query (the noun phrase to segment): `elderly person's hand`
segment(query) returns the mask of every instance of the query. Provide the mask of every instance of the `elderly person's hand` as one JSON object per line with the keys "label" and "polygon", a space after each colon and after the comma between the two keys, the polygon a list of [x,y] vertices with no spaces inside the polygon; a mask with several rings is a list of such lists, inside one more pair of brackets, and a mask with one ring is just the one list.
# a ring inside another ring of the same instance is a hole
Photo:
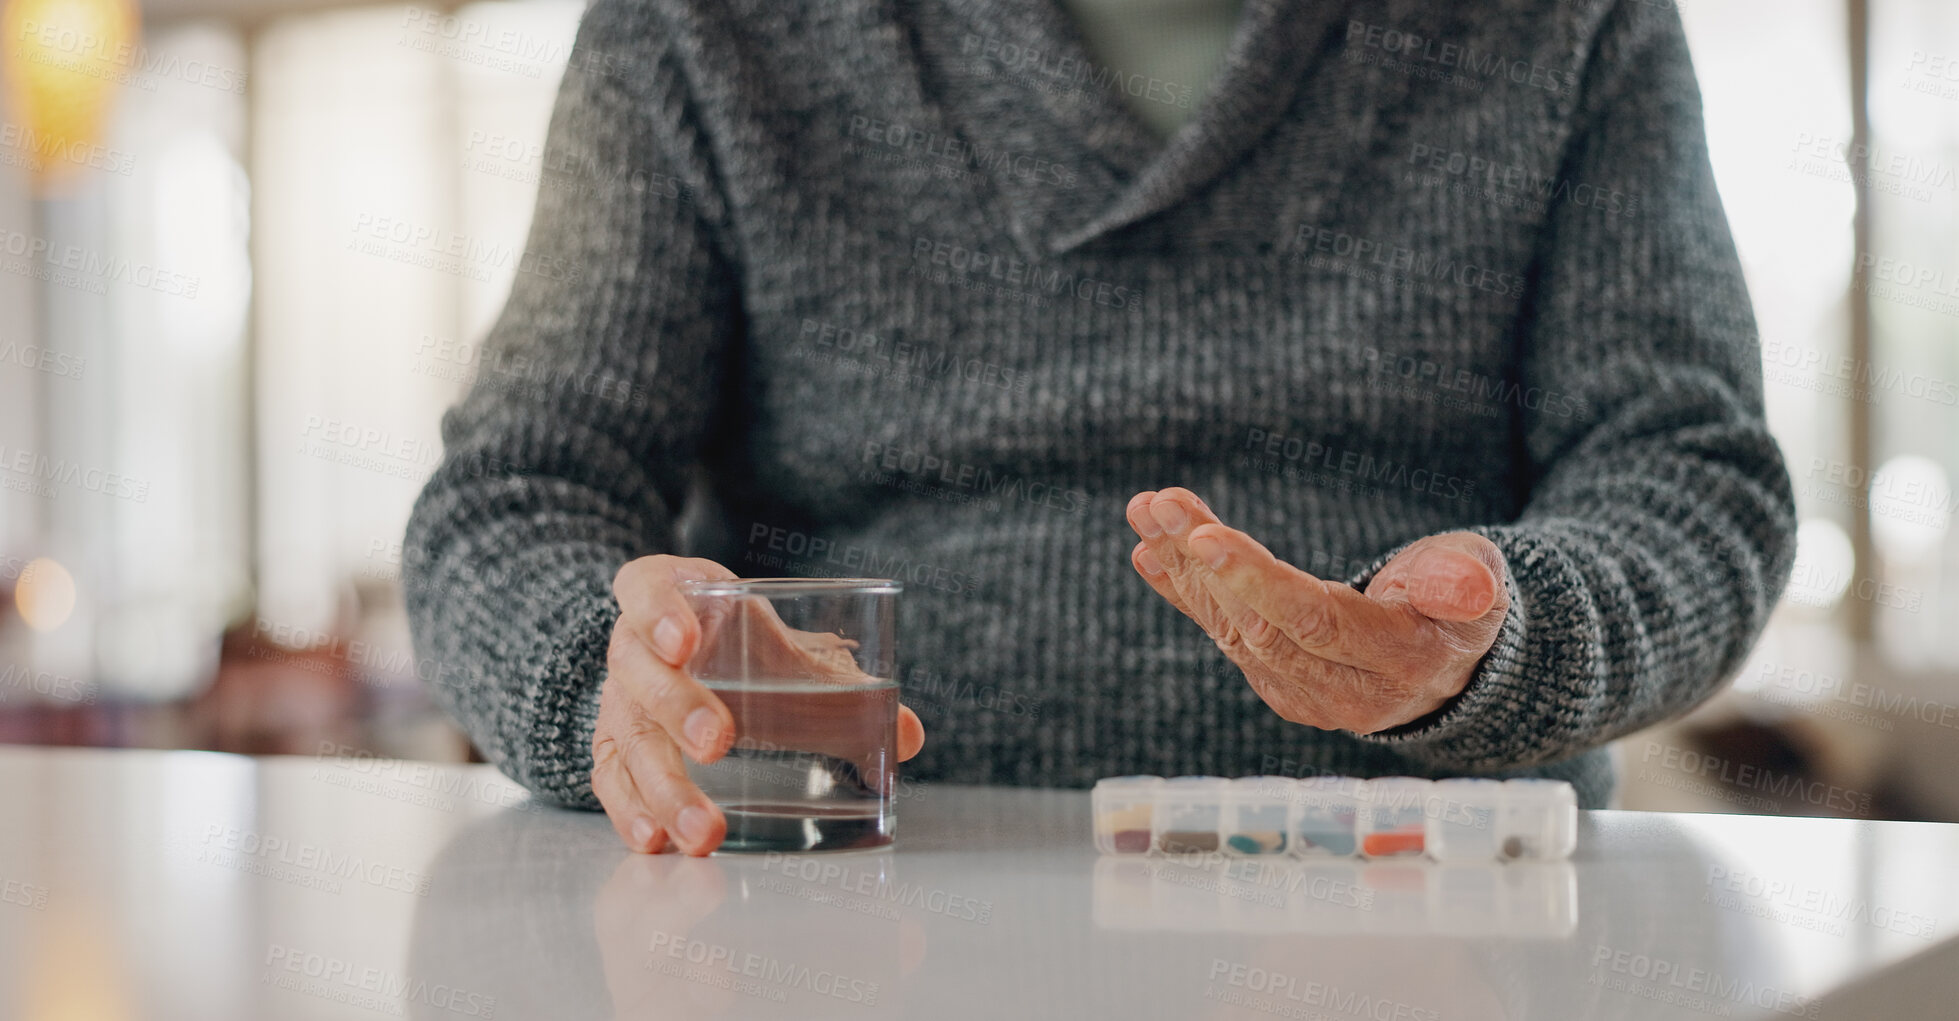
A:
{"label": "elderly person's hand", "polygon": [[1471,532],[1455,532],[1419,539],[1390,560],[1361,592],[1337,580],[1325,581],[1280,560],[1247,534],[1222,524],[1204,503],[1185,488],[1139,493],[1128,505],[1126,518],[1143,539],[1131,552],[1132,564],[1156,591],[1199,624],[1242,671],[1259,696],[1284,719],[1323,729],[1372,733],[1408,723],[1437,710],[1462,690],[1494,642],[1509,605],[1503,555],[1492,542]]}
{"label": "elderly person's hand", "polygon": [[[765,702],[781,694],[753,693],[742,703],[752,710],[747,721],[691,675],[688,664],[703,641],[702,622],[679,588],[680,580],[733,580],[734,572],[711,560],[660,554],[635,559],[620,569],[612,584],[621,612],[613,629],[593,737],[591,787],[624,843],[632,850],[655,854],[669,847],[697,857],[711,853],[726,836],[726,816],[687,776],[686,758],[705,765],[719,760],[742,740],[749,747],[802,749],[851,761],[878,784],[888,781],[874,768],[881,749],[865,746],[855,729],[836,726],[837,717],[862,706],[842,692],[834,699],[802,693],[796,713],[766,711]],[[760,600],[744,601],[745,642],[721,644],[723,653],[750,656],[754,665],[777,676],[816,680],[862,677],[837,636],[791,630]],[[925,741],[922,724],[911,708],[900,706],[897,724],[897,758],[910,759]],[[710,627],[728,626],[732,617],[709,619]]]}

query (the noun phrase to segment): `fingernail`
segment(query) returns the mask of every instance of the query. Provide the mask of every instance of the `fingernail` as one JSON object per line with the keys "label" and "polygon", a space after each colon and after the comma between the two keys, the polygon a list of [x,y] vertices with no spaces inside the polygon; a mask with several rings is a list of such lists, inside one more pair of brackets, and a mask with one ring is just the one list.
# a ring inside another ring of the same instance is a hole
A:
{"label": "fingernail", "polygon": [[1211,536],[1193,537],[1187,543],[1192,554],[1209,565],[1213,569],[1221,568],[1228,559],[1228,552],[1221,542]]}
{"label": "fingernail", "polygon": [[642,849],[648,846],[653,839],[655,832],[655,826],[651,819],[641,816],[632,823],[631,834],[635,848]]}
{"label": "fingernail", "polygon": [[1137,565],[1147,574],[1154,575],[1163,573],[1164,569],[1160,561],[1151,550],[1145,549],[1137,554]]}
{"label": "fingernail", "polygon": [[679,658],[685,631],[674,616],[669,615],[661,619],[654,629],[653,638],[655,649],[665,660],[676,665],[680,665]]}
{"label": "fingernail", "polygon": [[719,722],[714,711],[705,707],[693,710],[686,719],[683,727],[686,738],[697,751],[697,758],[710,752],[718,736]]}
{"label": "fingernail", "polygon": [[1137,515],[1134,524],[1140,534],[1147,538],[1154,538],[1162,534],[1162,530],[1146,506],[1141,514]]}
{"label": "fingernail", "polygon": [[706,840],[710,824],[710,818],[707,810],[698,805],[691,805],[681,811],[677,819],[677,826],[684,841],[691,846],[697,846]]}
{"label": "fingernail", "polygon": [[1188,524],[1188,517],[1179,504],[1171,501],[1152,503],[1151,512],[1155,518],[1170,534],[1180,534]]}

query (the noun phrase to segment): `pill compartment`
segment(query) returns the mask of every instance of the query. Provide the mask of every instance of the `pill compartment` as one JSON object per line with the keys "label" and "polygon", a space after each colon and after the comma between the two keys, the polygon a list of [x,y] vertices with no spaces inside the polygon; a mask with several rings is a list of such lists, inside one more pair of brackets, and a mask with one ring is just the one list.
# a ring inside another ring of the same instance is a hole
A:
{"label": "pill compartment", "polygon": [[1370,858],[1379,858],[1422,855],[1426,846],[1426,802],[1432,786],[1432,781],[1406,777],[1391,777],[1366,781],[1362,786],[1356,830],[1362,854]]}
{"label": "pill compartment", "polygon": [[1357,849],[1356,824],[1362,781],[1353,777],[1307,777],[1295,782],[1288,816],[1289,852],[1307,857],[1354,855]]}
{"label": "pill compartment", "polygon": [[1095,845],[1102,854],[1144,854],[1152,847],[1152,822],[1157,791],[1166,783],[1161,777],[1136,775],[1101,779],[1095,784],[1091,795]]}
{"label": "pill compartment", "polygon": [[1261,776],[1240,778],[1229,782],[1222,834],[1224,851],[1240,855],[1283,854],[1287,846],[1287,819],[1294,782],[1284,777]]}
{"label": "pill compartment", "polygon": [[1505,859],[1555,860],[1566,858],[1574,851],[1576,842],[1577,810],[1574,788],[1564,781],[1538,778],[1521,778],[1503,781],[1504,792],[1498,816],[1498,852]]}
{"label": "pill compartment", "polygon": [[1431,857],[1443,862],[1492,862],[1499,856],[1498,817],[1505,784],[1492,779],[1460,778],[1435,781],[1431,787],[1425,813],[1427,821],[1426,850]]}
{"label": "pill compartment", "polygon": [[1153,849],[1167,853],[1179,854],[1216,852],[1220,846],[1220,832],[1229,782],[1219,777],[1189,776],[1166,779],[1158,789],[1153,820]]}

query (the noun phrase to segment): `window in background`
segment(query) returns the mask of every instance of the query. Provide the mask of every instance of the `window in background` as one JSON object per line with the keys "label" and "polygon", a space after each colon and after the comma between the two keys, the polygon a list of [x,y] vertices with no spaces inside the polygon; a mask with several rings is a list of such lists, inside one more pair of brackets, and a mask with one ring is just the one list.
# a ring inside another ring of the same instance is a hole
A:
{"label": "window in background", "polygon": [[[1782,5],[1770,20],[1747,0],[1704,0],[1681,8],[1703,85],[1715,164],[1760,321],[1769,423],[1789,462],[1801,526],[1792,581],[1763,638],[1728,691],[1686,719],[1651,729],[1629,741],[1623,798],[1627,807],[1959,819],[1959,798],[1946,780],[1959,763],[1952,675],[1959,661],[1959,538],[1952,533],[1953,481],[1959,474],[1959,136],[1959,14],[1943,0],[1880,4],[1831,0]],[[1671,749],[1696,749],[1719,775],[1713,780],[1648,765]],[[1857,238],[1860,200],[1868,235]],[[1865,126],[1852,117],[1862,95]],[[1861,38],[1863,68],[1851,64]]]}
{"label": "window in background", "polygon": [[415,7],[365,8],[281,18],[261,33],[254,57],[253,175],[257,185],[260,615],[275,641],[311,647],[345,638],[357,668],[387,691],[414,673],[398,587],[402,537],[412,502],[441,456],[439,416],[478,372],[481,339],[497,315],[520,264],[541,170],[545,129],[583,5],[573,0],[472,4],[446,15]]}
{"label": "window in background", "polygon": [[[195,692],[216,664],[218,635],[247,599],[244,326],[250,291],[248,189],[240,162],[244,141],[244,82],[223,73],[244,63],[239,33],[222,26],[182,25],[151,33],[108,70],[118,74],[103,101],[109,117],[99,138],[44,124],[14,126],[12,164],[78,163],[47,198],[10,209],[9,236],[24,240],[27,253],[4,267],[25,281],[25,300],[7,311],[6,350],[46,350],[55,356],[16,387],[30,413],[6,417],[13,469],[0,532],[27,630],[3,628],[8,667],[35,671],[37,693],[71,704],[86,694],[140,701],[174,699]],[[49,78],[48,109],[59,109],[64,88],[85,91],[105,80],[103,70],[64,52],[64,35],[9,42],[9,58]],[[11,565],[21,554],[36,558],[34,567]]]}
{"label": "window in background", "polygon": [[[1872,324],[1871,389],[1874,423],[1870,478],[1844,479],[1846,492],[1867,499],[1875,555],[1875,639],[1891,665],[1913,675],[1959,666],[1959,536],[1953,528],[1955,482],[1959,484],[1959,9],[1948,0],[1904,0],[1879,5],[1883,17],[1872,25],[1869,65],[1870,151],[1851,162],[1867,181],[1872,207],[1871,250],[1865,255]],[[1940,694],[1929,684],[1923,694]]]}
{"label": "window in background", "polygon": [[1795,476],[1800,527],[1798,559],[1790,587],[1738,685],[1745,690],[1762,665],[1795,660],[1845,670],[1850,652],[1834,619],[1851,584],[1850,507],[1803,484],[1808,465],[1848,461],[1846,383],[1834,371],[1849,346],[1848,294],[1853,253],[1854,191],[1839,162],[1812,154],[1851,134],[1847,25],[1841,0],[1803,0],[1783,5],[1771,19],[1752,0],[1709,0],[1680,7],[1702,92],[1712,162],[1756,312],[1764,363],[1764,395],[1769,424]]}

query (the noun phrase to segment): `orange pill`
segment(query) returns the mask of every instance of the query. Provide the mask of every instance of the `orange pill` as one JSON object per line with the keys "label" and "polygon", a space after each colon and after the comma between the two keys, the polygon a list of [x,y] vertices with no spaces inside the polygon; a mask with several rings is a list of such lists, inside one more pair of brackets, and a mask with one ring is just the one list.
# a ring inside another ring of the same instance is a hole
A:
{"label": "orange pill", "polygon": [[1418,853],[1424,851],[1424,834],[1420,832],[1381,832],[1367,834],[1362,841],[1362,850],[1365,855],[1376,857]]}

